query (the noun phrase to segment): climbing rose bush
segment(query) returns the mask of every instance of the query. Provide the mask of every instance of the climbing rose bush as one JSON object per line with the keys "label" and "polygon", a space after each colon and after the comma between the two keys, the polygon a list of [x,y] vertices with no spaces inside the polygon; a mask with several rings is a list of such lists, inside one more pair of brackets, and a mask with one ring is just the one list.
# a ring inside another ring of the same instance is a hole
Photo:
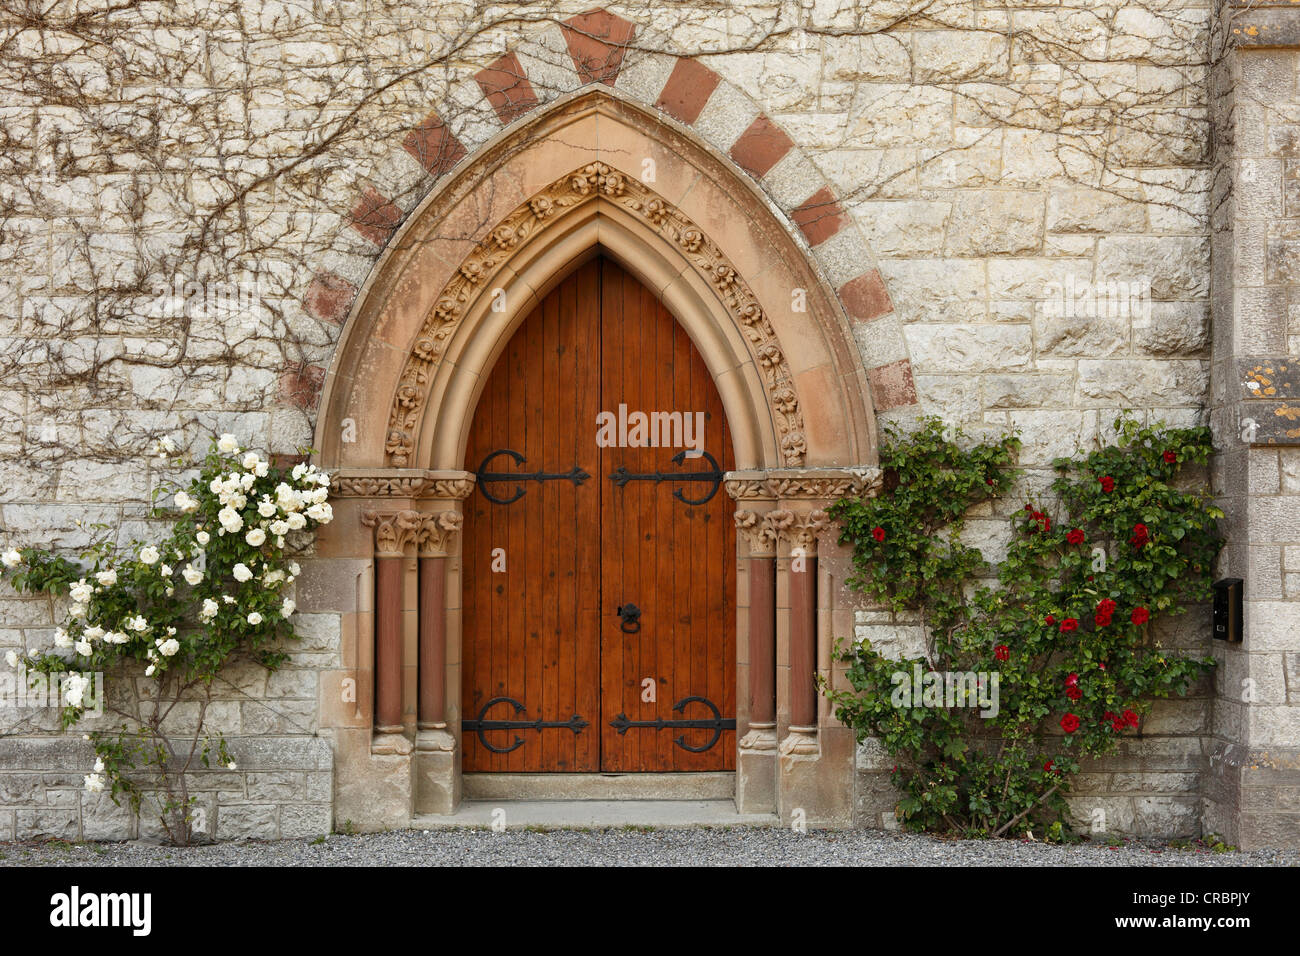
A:
{"label": "climbing rose bush", "polygon": [[[256,452],[242,450],[233,434],[214,438],[197,474],[186,487],[165,486],[156,494],[152,517],[171,529],[160,541],[116,546],[112,528],[75,560],[33,547],[12,548],[0,556],[0,576],[18,591],[67,597],[67,607],[49,648],[7,654],[7,663],[29,678],[75,672],[99,672],[125,679],[142,676],[154,683],[152,689],[115,706],[105,701],[105,712],[123,720],[116,730],[88,733],[98,757],[84,780],[88,792],[109,791],[115,803],[125,796],[137,816],[148,796],[169,838],[182,845],[194,839],[195,799],[189,793],[190,772],[217,762],[228,770],[237,768],[223,736],[208,734],[204,725],[215,681],[222,670],[241,658],[273,672],[288,659],[283,642],[294,637],[292,587],[301,569],[290,555],[308,545],[315,530],[332,519],[328,475],[308,463],[280,469]],[[66,731],[84,719],[89,679],[75,675],[61,681],[62,724]],[[159,444],[158,457],[184,468],[170,440]],[[191,700],[198,702],[198,718],[177,704]]]}
{"label": "climbing rose bush", "polygon": [[[1213,657],[1186,656],[1161,645],[1153,629],[1157,621],[1211,598],[1212,566],[1221,545],[1215,525],[1223,513],[1208,503],[1207,489],[1186,490],[1177,481],[1181,468],[1206,464],[1213,448],[1207,428],[1146,427],[1122,415],[1115,423],[1117,442],[1079,458],[1057,459],[1050,504],[1031,501],[1012,519],[1013,536],[1005,558],[994,566],[960,540],[965,514],[978,504],[1007,495],[1019,473],[1011,467],[1020,443],[1014,436],[966,448],[959,430],[949,438],[940,420],[928,417],[910,437],[892,433],[881,457],[886,489],[877,498],[838,501],[831,513],[842,522],[842,541],[854,545],[852,585],[895,611],[920,611],[927,635],[926,655],[903,661],[887,659],[863,640],[849,651],[848,690],[830,692],[840,718],[855,729],[860,740],[875,736],[896,762],[891,778],[901,792],[896,815],[907,827],[993,837],[1042,827],[1048,836],[1068,836],[1065,796],[1082,759],[1110,754],[1124,736],[1139,734],[1152,699],[1185,693],[1213,664]],[[998,675],[997,713],[982,717],[978,708],[925,701],[895,706],[892,676],[915,665],[926,671]]]}

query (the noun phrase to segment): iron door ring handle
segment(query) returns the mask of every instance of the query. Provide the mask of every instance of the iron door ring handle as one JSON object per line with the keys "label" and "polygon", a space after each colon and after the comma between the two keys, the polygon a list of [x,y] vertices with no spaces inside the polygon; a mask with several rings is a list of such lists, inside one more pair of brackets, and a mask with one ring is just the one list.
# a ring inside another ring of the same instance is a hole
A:
{"label": "iron door ring handle", "polygon": [[624,633],[632,634],[640,631],[640,611],[633,602],[617,607],[617,614],[621,617],[620,628]]}

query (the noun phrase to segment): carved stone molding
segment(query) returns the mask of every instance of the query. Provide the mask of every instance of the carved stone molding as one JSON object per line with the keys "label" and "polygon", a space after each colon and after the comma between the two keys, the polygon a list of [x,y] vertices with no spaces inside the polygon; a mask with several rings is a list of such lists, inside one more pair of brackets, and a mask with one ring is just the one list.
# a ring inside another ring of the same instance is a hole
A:
{"label": "carved stone molding", "polygon": [[422,514],[421,527],[417,535],[420,557],[445,557],[449,552],[455,537],[462,527],[463,515],[453,510]]}
{"label": "carved stone molding", "polygon": [[776,552],[776,535],[773,529],[765,522],[763,513],[740,509],[735,512],[734,519],[738,533],[746,540],[750,557],[773,557]]}
{"label": "carved stone molding", "polygon": [[364,511],[361,517],[362,525],[373,529],[376,557],[402,557],[408,546],[417,541],[424,525],[425,514],[412,510],[402,510],[394,512],[372,511]]}
{"label": "carved stone molding", "polygon": [[816,553],[818,534],[830,527],[831,519],[824,510],[798,511],[787,509],[778,509],[765,513],[763,522],[770,527],[775,537],[788,542],[792,548],[801,548],[804,554],[811,556]]}
{"label": "carved stone molding", "polygon": [[463,500],[473,493],[476,478],[472,473],[459,471],[424,471],[412,470],[396,471],[390,469],[369,473],[342,473],[334,475],[331,482],[331,493],[334,497]]}
{"label": "carved stone molding", "polygon": [[755,726],[751,724],[751,729],[741,740],[738,746],[740,750],[749,751],[777,751],[778,742],[774,725]]}
{"label": "carved stone molding", "polygon": [[819,754],[819,748],[816,727],[803,728],[791,726],[788,735],[780,743],[779,751],[782,756],[814,756]]}
{"label": "carved stone molding", "polygon": [[794,501],[799,500],[831,502],[845,497],[869,497],[878,494],[882,483],[882,472],[872,465],[851,468],[779,469],[764,471],[739,471],[727,473],[723,486],[734,500],[747,502],[767,500]]}
{"label": "carved stone molding", "polygon": [[718,246],[691,219],[639,181],[598,162],[586,165],[550,184],[505,217],[460,265],[424,322],[404,366],[390,413],[385,449],[389,463],[401,469],[410,465],[434,372],[442,358],[444,348],[480,297],[492,288],[489,279],[523,243],[560,217],[561,213],[600,197],[639,215],[652,230],[675,244],[714,290],[742,331],[765,386],[769,408],[778,429],[782,462],[789,467],[802,466],[807,451],[803,420],[790,366],[773,327],[756,298]]}

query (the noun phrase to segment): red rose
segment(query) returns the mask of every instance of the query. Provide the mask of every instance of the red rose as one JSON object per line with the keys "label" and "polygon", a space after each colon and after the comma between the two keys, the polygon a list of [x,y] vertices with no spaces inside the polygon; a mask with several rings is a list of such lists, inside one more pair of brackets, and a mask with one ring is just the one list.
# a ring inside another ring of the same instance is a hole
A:
{"label": "red rose", "polygon": [[1112,730],[1118,732],[1124,730],[1126,725],[1121,719],[1117,718],[1111,723]]}
{"label": "red rose", "polygon": [[1067,734],[1073,733],[1078,729],[1080,722],[1078,717],[1072,713],[1066,713],[1060,721],[1060,725]]}
{"label": "red rose", "polygon": [[1148,528],[1143,524],[1139,523],[1134,526],[1132,536],[1129,541],[1135,548],[1140,549],[1148,542],[1149,538]]}
{"label": "red rose", "polygon": [[1049,774],[1053,772],[1054,766],[1054,761],[1048,760],[1043,766],[1043,770]]}
{"label": "red rose", "polygon": [[1038,519],[1043,531],[1046,532],[1051,530],[1051,525],[1050,518],[1045,515],[1039,515]]}
{"label": "red rose", "polygon": [[1068,686],[1065,692],[1067,697],[1076,701],[1080,699],[1082,695],[1081,690],[1076,686]]}
{"label": "red rose", "polygon": [[1078,626],[1078,620],[1073,618],[1065,618],[1060,625],[1060,631],[1064,632],[1068,632],[1076,630]]}
{"label": "red rose", "polygon": [[997,645],[995,648],[995,657],[997,660],[1005,662],[1009,659],[1009,648],[1005,645]]}
{"label": "red rose", "polygon": [[1024,510],[1032,514],[1034,510],[1031,503],[1026,505]]}
{"label": "red rose", "polygon": [[1100,670],[1104,671],[1106,670],[1106,666],[1104,662],[1099,662],[1098,666]]}
{"label": "red rose", "polygon": [[1108,493],[1114,490],[1114,479],[1110,476],[1102,476],[1099,480],[1104,492]]}
{"label": "red rose", "polygon": [[1094,615],[1095,624],[1099,627],[1107,627],[1112,621],[1111,616],[1107,614],[1103,614],[1099,612]]}
{"label": "red rose", "polygon": [[1074,545],[1082,544],[1084,542],[1085,538],[1084,532],[1080,529],[1077,528],[1070,531],[1067,536],[1067,540],[1069,544]]}
{"label": "red rose", "polygon": [[1144,607],[1136,607],[1131,614],[1131,620],[1134,625],[1141,625],[1146,623],[1150,617],[1149,611]]}
{"label": "red rose", "polygon": [[1138,716],[1133,710],[1126,709],[1123,713],[1123,718],[1126,724],[1135,728],[1138,726]]}
{"label": "red rose", "polygon": [[885,530],[881,526],[876,526],[871,533],[877,542],[883,542],[886,536]]}
{"label": "red rose", "polygon": [[1113,600],[1108,598],[1101,600],[1097,606],[1097,612],[1108,615],[1113,614],[1117,606]]}
{"label": "red rose", "polygon": [[1045,617],[1045,622],[1047,625],[1051,625],[1055,624],[1055,619],[1053,615],[1050,614]]}
{"label": "red rose", "polygon": [[1066,686],[1074,686],[1078,684],[1079,676],[1077,673],[1071,672],[1065,679]]}
{"label": "red rose", "polygon": [[1172,451],[1164,451],[1163,458],[1166,464],[1171,464],[1176,463],[1178,459],[1176,453]]}
{"label": "red rose", "polygon": [[990,486],[992,486],[995,484],[994,479],[990,478],[986,478],[986,484]]}

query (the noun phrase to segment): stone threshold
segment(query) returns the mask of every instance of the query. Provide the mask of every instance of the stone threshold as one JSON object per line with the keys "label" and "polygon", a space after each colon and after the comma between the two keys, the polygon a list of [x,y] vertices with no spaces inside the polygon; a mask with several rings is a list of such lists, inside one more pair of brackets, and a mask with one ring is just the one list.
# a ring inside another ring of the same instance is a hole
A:
{"label": "stone threshold", "polygon": [[463,774],[464,799],[471,800],[728,800],[735,798],[735,772],[630,773],[474,773]]}
{"label": "stone threshold", "polygon": [[731,799],[701,800],[467,800],[451,815],[416,815],[411,822],[411,829],[436,829],[466,827],[503,828],[514,830],[533,828],[573,829],[615,827],[685,828],[734,826],[755,827],[774,827],[780,824],[776,815],[739,813]]}

